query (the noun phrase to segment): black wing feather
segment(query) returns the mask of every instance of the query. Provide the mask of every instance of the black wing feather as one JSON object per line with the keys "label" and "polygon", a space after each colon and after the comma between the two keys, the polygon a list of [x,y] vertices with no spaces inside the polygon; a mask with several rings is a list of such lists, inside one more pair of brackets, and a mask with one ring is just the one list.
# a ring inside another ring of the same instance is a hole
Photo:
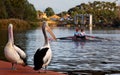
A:
{"label": "black wing feather", "polygon": [[37,70],[41,69],[43,64],[44,64],[43,59],[45,56],[49,48],[47,46],[46,48],[38,49],[35,54],[34,57],[34,70]]}

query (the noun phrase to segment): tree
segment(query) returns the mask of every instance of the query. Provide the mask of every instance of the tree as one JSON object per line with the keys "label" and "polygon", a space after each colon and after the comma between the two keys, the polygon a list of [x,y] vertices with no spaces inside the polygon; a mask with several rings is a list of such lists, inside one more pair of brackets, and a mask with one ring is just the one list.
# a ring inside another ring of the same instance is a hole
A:
{"label": "tree", "polygon": [[117,15],[117,16],[113,21],[114,25],[112,26],[117,28],[120,27],[120,6],[118,6]]}
{"label": "tree", "polygon": [[99,25],[101,21],[102,24],[100,25],[104,26],[104,24],[108,25],[109,24],[113,24],[113,20],[117,17],[116,13],[117,14],[116,12],[118,9],[115,2],[111,2],[99,1],[94,1],[93,3],[89,2],[88,4],[83,3],[79,5],[77,5],[77,6],[72,8],[68,10],[68,13],[73,16],[77,15],[78,14],[92,14],[93,16],[93,23],[97,25],[98,24]]}
{"label": "tree", "polygon": [[65,11],[64,11],[59,14],[58,15],[58,16],[63,17],[68,13]]}
{"label": "tree", "polygon": [[36,13],[37,15],[37,13],[33,5],[31,4],[26,0],[0,0],[0,10],[1,8],[0,13],[0,17],[1,19],[6,18],[14,18],[26,20],[35,20],[37,17]]}
{"label": "tree", "polygon": [[25,8],[24,17],[25,20],[36,20],[37,18],[37,12],[34,7],[33,5],[28,3]]}
{"label": "tree", "polygon": [[14,14],[13,13],[14,11],[12,6],[10,0],[4,0],[4,3],[6,11],[8,15],[7,19],[8,18],[14,18]]}
{"label": "tree", "polygon": [[0,0],[0,18],[7,18],[8,16],[6,10],[6,8],[4,4],[4,1]]}
{"label": "tree", "polygon": [[49,7],[45,9],[44,13],[46,13],[47,17],[52,16],[55,14],[52,8],[50,7]]}

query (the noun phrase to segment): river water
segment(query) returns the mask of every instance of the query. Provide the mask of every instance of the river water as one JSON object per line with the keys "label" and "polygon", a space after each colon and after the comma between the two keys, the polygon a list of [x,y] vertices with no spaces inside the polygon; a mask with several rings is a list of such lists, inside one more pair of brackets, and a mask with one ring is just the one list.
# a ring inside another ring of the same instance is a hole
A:
{"label": "river water", "polygon": [[[52,59],[50,64],[48,67],[49,70],[65,71],[74,70],[120,70],[120,34],[120,30],[93,30],[91,35],[88,30],[86,30],[86,33],[93,36],[96,36],[104,38],[110,39],[112,40],[107,40],[101,39],[101,42],[77,42],[70,40],[66,40],[50,41],[50,43],[52,51]],[[27,61],[30,66],[33,66],[33,57],[37,49],[43,45],[44,41],[43,35],[41,29],[42,28],[36,28],[38,29],[34,29],[25,31],[14,31],[14,34],[15,44],[19,45],[22,49],[24,49],[27,55],[28,56]],[[62,28],[52,28],[53,32],[55,33],[56,37],[61,37],[70,36],[74,34],[74,29]],[[0,31],[0,55],[2,60],[4,60],[4,56],[3,51],[5,45],[7,41],[7,30],[3,30],[5,29],[1,30]],[[93,37],[92,39],[94,39]]]}

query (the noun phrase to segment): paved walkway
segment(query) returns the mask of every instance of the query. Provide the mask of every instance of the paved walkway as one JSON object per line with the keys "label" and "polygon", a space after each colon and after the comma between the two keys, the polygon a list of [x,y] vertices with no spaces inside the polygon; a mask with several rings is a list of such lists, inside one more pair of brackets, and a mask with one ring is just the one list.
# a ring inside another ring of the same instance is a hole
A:
{"label": "paved walkway", "polygon": [[28,66],[24,67],[20,65],[16,65],[17,70],[16,68],[16,70],[11,70],[11,63],[3,61],[0,60],[0,75],[66,75],[64,74],[52,71],[47,71],[47,73],[41,73],[43,72],[39,73],[35,71],[30,67]]}

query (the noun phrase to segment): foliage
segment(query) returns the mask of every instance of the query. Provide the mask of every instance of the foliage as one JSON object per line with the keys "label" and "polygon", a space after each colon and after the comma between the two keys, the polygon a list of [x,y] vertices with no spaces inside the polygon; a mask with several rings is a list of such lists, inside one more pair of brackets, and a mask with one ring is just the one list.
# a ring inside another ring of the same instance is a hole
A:
{"label": "foliage", "polygon": [[37,15],[36,17],[36,11],[33,5],[31,4],[26,0],[0,0],[0,10],[1,8],[0,13],[0,19],[14,18],[26,20],[31,20],[29,21],[36,19]]}
{"label": "foliage", "polygon": [[64,11],[59,14],[58,15],[58,16],[63,17],[68,13],[65,11]]}
{"label": "foliage", "polygon": [[20,30],[18,29],[21,29],[30,28],[30,25],[28,24],[29,23],[23,20],[17,19],[0,19],[0,24],[1,28],[6,29],[9,24],[12,23],[14,25],[14,29]]}
{"label": "foliage", "polygon": [[45,9],[44,13],[46,13],[47,17],[52,16],[55,14],[52,8],[50,7],[49,7]]}
{"label": "foliage", "polygon": [[88,4],[83,3],[79,5],[78,5],[75,7],[68,10],[68,13],[73,17],[78,14],[92,14],[93,16],[93,23],[97,25],[101,24],[104,25],[114,25],[114,23],[118,15],[117,14],[118,7],[117,7],[115,2],[111,2],[97,1],[92,2],[94,3],[89,2]]}
{"label": "foliage", "polygon": [[7,15],[8,17],[4,4],[5,3],[1,0],[0,0],[0,18],[7,18]]}
{"label": "foliage", "polygon": [[114,19],[113,23],[115,24],[112,26],[117,28],[120,27],[120,19],[119,18],[115,18],[117,19]]}
{"label": "foliage", "polygon": [[118,6],[117,15],[118,15],[114,20],[113,19],[114,27],[118,27],[116,28],[120,27],[120,6]]}

